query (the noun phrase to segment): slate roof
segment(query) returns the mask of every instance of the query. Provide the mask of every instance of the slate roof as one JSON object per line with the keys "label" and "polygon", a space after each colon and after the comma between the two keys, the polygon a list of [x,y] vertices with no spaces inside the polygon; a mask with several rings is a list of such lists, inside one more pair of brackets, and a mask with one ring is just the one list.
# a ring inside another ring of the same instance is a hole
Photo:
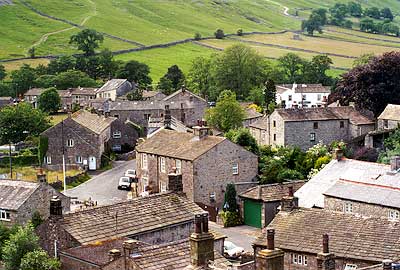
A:
{"label": "slate roof", "polygon": [[252,127],[264,130],[267,130],[268,128],[268,116],[265,116],[261,118],[250,124],[249,123],[249,127]]}
{"label": "slate roof", "polygon": [[136,151],[168,157],[178,158],[185,160],[194,160],[225,140],[227,138],[216,136],[207,136],[201,139],[196,139],[195,135],[190,133],[186,133],[163,129],[136,147]]}
{"label": "slate roof", "polygon": [[191,95],[205,102],[207,101],[198,95],[186,89],[182,89],[182,87],[180,90],[176,91],[168,96],[167,96],[162,100],[167,101],[168,101],[178,95],[182,93],[183,92],[189,93]]}
{"label": "slate roof", "polygon": [[275,112],[279,114],[283,119],[285,121],[310,121],[333,120],[343,120],[348,119],[352,124],[359,125],[370,124],[374,124],[374,121],[363,115],[352,107],[346,106],[348,107],[342,106],[344,107],[337,107],[315,108],[309,108],[287,109],[276,109]]}
{"label": "slate roof", "polygon": [[314,207],[324,207],[324,193],[337,183],[338,180],[342,179],[364,183],[368,183],[392,187],[400,188],[400,174],[394,175],[387,174],[390,172],[390,166],[384,164],[361,161],[349,159],[343,159],[339,161],[333,160],[329,163],[316,175],[295,193],[295,196],[299,198],[299,206],[309,208]]}
{"label": "slate roof", "polygon": [[71,93],[70,90],[57,90],[57,91],[61,98],[64,98],[71,97]]}
{"label": "slate roof", "polygon": [[87,128],[97,134],[99,134],[109,127],[114,120],[116,120],[116,118],[112,117],[106,117],[91,113],[85,110],[81,110],[76,112],[72,115],[71,119],[77,123]]}
{"label": "slate roof", "polygon": [[279,85],[276,85],[277,94],[278,93],[282,94],[288,90],[292,90],[294,86],[295,90],[295,93],[305,93],[303,94],[312,93],[326,93],[330,94],[331,92],[330,87],[328,86],[324,86],[321,84],[283,84]]}
{"label": "slate roof", "polygon": [[256,200],[261,200],[264,202],[280,201],[284,197],[289,195],[289,187],[293,187],[293,191],[296,191],[305,184],[305,181],[290,181],[292,182],[279,183],[277,184],[259,185],[248,190],[240,194],[239,197],[251,199]]}
{"label": "slate roof", "polygon": [[380,115],[378,118],[378,119],[391,120],[400,121],[400,105],[392,104],[388,104],[385,109]]}
{"label": "slate roof", "polygon": [[25,96],[38,96],[46,90],[42,88],[32,88],[28,90],[24,95]]}
{"label": "slate roof", "polygon": [[114,90],[118,88],[123,84],[126,82],[129,82],[125,79],[112,79],[108,81],[107,81],[102,87],[97,90],[97,93],[105,92]]}
{"label": "slate roof", "polygon": [[173,193],[161,193],[142,198],[136,198],[128,201],[64,215],[62,221],[62,227],[74,238],[81,244],[87,244],[114,238],[121,238],[143,233],[192,220],[195,214],[204,213],[204,211],[184,196]]}
{"label": "slate roof", "polygon": [[245,111],[245,120],[248,120],[256,118],[260,118],[264,115],[260,113],[255,110],[256,109],[250,108],[246,108]]}
{"label": "slate roof", "polygon": [[0,208],[8,210],[18,210],[21,205],[40,187],[39,183],[28,182],[22,181],[4,180],[0,180]]}
{"label": "slate roof", "polygon": [[164,98],[166,97],[165,94],[162,93],[157,91],[143,91],[143,98],[151,98],[158,95],[158,94]]}
{"label": "slate roof", "polygon": [[[282,249],[300,252],[316,254],[322,251],[322,235],[326,233],[329,235],[329,241],[330,251],[337,257],[369,261],[378,263],[385,259],[390,259],[394,260],[400,258],[400,223],[391,221],[383,218],[366,218],[340,212],[329,211],[317,209],[296,209],[290,212],[282,211],[278,213],[273,221],[268,227],[275,229],[275,246]],[[266,246],[266,234],[264,231],[255,242],[256,245]]]}
{"label": "slate roof", "polygon": [[97,88],[83,88],[80,87],[76,88],[72,88],[68,89],[70,90],[72,95],[90,95],[95,96],[96,94]]}
{"label": "slate roof", "polygon": [[[368,183],[362,183],[353,181],[343,180],[341,179],[334,184],[331,188],[324,192],[324,195],[337,198],[361,202],[395,208],[400,208],[400,188],[379,185]],[[398,179],[400,181],[400,174]]]}
{"label": "slate roof", "polygon": [[163,110],[165,109],[165,105],[169,105],[170,109],[180,109],[181,107],[181,103],[183,103],[184,108],[195,108],[193,104],[188,101],[176,102],[160,101],[154,100],[156,101],[134,101],[120,100],[116,100],[118,101],[110,102],[110,110],[113,111],[123,111],[146,110]]}

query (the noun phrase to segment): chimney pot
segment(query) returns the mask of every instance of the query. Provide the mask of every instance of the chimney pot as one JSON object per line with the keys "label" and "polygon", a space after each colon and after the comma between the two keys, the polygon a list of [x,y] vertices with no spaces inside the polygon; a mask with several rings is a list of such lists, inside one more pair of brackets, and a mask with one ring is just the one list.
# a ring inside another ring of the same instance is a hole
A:
{"label": "chimney pot", "polygon": [[273,229],[267,229],[267,246],[268,250],[274,250],[275,248],[274,238],[275,236],[275,230]]}
{"label": "chimney pot", "polygon": [[329,254],[329,236],[328,234],[324,234],[323,237],[323,253],[327,254],[328,252]]}
{"label": "chimney pot", "polygon": [[343,158],[343,154],[344,156],[343,150],[339,148],[337,148],[335,150],[334,149],[333,158],[337,160],[338,161],[342,160]]}
{"label": "chimney pot", "polygon": [[124,241],[123,245],[125,256],[128,256],[133,253],[137,253],[138,251],[138,241],[131,239]]}
{"label": "chimney pot", "polygon": [[109,261],[114,261],[120,257],[121,255],[121,254],[120,250],[116,249],[111,249],[113,250],[110,250],[108,254],[109,256]]}
{"label": "chimney pot", "polygon": [[199,233],[198,234],[202,233],[202,217],[199,213],[198,215],[195,215],[194,224],[195,222],[194,226],[195,224],[195,233]]}
{"label": "chimney pot", "polygon": [[208,213],[204,213],[202,216],[203,220],[202,218],[203,232],[207,233],[209,232],[208,223]]}
{"label": "chimney pot", "polygon": [[392,270],[392,264],[393,264],[392,260],[383,260],[382,263],[383,270]]}

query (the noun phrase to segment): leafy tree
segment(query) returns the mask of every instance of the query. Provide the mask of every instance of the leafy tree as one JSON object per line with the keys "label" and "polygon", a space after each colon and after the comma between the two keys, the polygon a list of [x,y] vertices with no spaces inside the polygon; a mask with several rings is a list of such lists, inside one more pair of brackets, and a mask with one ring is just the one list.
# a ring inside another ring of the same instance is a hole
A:
{"label": "leafy tree", "polygon": [[60,109],[61,105],[61,99],[58,92],[56,88],[51,88],[47,89],[39,96],[38,101],[38,105],[40,110],[47,113],[54,113],[58,111]]}
{"label": "leafy tree", "polygon": [[266,81],[265,86],[264,93],[265,103],[267,106],[267,107],[271,104],[276,104],[276,89],[275,82],[272,80],[270,79]]}
{"label": "leafy tree", "polygon": [[374,33],[377,32],[377,28],[374,22],[370,19],[365,18],[360,20],[360,30],[366,32]]}
{"label": "leafy tree", "polygon": [[330,58],[326,55],[317,55],[312,58],[312,59],[309,65],[305,65],[304,76],[304,81],[310,83],[321,83],[326,85],[331,83],[331,78],[327,76],[326,72],[330,69],[330,65],[334,63],[333,62],[331,58]]}
{"label": "leafy tree", "polygon": [[368,64],[375,56],[373,53],[367,53],[362,55],[353,61],[353,65],[352,66],[353,68],[359,66]]}
{"label": "leafy tree", "polygon": [[142,86],[146,86],[151,84],[152,80],[149,75],[150,71],[150,70],[149,66],[143,63],[137,62],[139,61],[132,60],[121,65],[118,69],[116,73],[116,77],[126,79],[129,81],[134,82]]}
{"label": "leafy tree", "polygon": [[309,35],[313,35],[315,31],[320,32],[318,33],[322,34],[322,26],[325,25],[327,19],[326,18],[326,10],[324,9],[317,9],[319,10],[314,10],[311,14],[308,20],[306,20],[302,21],[302,28],[303,32],[305,29]]}
{"label": "leafy tree", "polygon": [[18,94],[22,93],[34,86],[34,80],[35,80],[37,76],[34,68],[33,68],[26,64],[23,64],[19,70],[15,70],[11,72],[11,77],[12,83]]}
{"label": "leafy tree", "polygon": [[370,7],[372,8],[367,8],[365,11],[365,15],[375,19],[380,19],[381,15],[381,14],[380,10],[376,7]]}
{"label": "leafy tree", "polygon": [[260,85],[259,87],[255,87],[251,89],[249,95],[247,99],[247,101],[253,102],[255,104],[259,106],[264,106],[265,103],[264,90]]}
{"label": "leafy tree", "polygon": [[16,143],[25,140],[29,134],[29,136],[37,136],[46,129],[50,127],[50,123],[48,118],[46,114],[39,110],[33,108],[30,104],[26,103],[20,103],[15,106],[8,106],[3,108],[0,112],[0,144],[8,144],[9,142]]}
{"label": "leafy tree", "polygon": [[302,75],[302,71],[305,63],[303,59],[297,55],[293,53],[288,53],[278,59],[279,65],[282,68],[288,82],[293,83],[297,81]]}
{"label": "leafy tree", "polygon": [[39,249],[26,253],[22,259],[21,262],[19,270],[58,270],[62,267],[60,263],[57,259],[51,258],[48,255],[44,250]]}
{"label": "leafy tree", "polygon": [[0,96],[3,97],[14,97],[15,95],[15,91],[13,91],[12,86],[12,85],[4,83],[0,83]]}
{"label": "leafy tree", "polygon": [[50,74],[56,74],[70,70],[74,69],[76,64],[76,60],[74,57],[65,55],[58,58],[51,60],[47,67],[47,73]]}
{"label": "leafy tree", "polygon": [[0,81],[1,81],[6,78],[7,74],[4,66],[0,64]]}
{"label": "leafy tree", "polygon": [[47,66],[43,65],[44,64],[40,64],[35,68],[35,72],[37,75],[38,76],[44,75],[48,73],[48,71]]}
{"label": "leafy tree", "polygon": [[348,12],[348,7],[344,4],[340,3],[336,3],[333,7],[329,9],[331,16],[331,24],[336,25],[341,25],[341,21],[343,21],[346,16]]}
{"label": "leafy tree", "polygon": [[35,233],[32,225],[29,224],[24,227],[19,227],[15,233],[11,235],[9,240],[7,240],[3,248],[3,261],[7,270],[20,270],[21,261],[26,254],[33,251],[39,249],[38,238]]}
{"label": "leafy tree", "polygon": [[212,59],[216,57],[207,58],[200,56],[193,60],[191,68],[188,73],[188,84],[189,88],[198,93],[203,97],[210,97],[210,93],[213,86],[212,68],[214,67]]}
{"label": "leafy tree", "polygon": [[2,251],[5,244],[7,240],[9,240],[11,234],[15,233],[16,229],[17,231],[17,226],[14,226],[10,228],[5,226],[3,223],[0,223],[0,260],[2,260]]}
{"label": "leafy tree", "polygon": [[34,84],[37,87],[42,88],[46,88],[55,87],[56,85],[56,80],[57,76],[55,75],[42,75],[35,79]]}
{"label": "leafy tree", "polygon": [[201,40],[202,37],[200,33],[196,32],[198,33],[195,33],[194,38],[196,41]]}
{"label": "leafy tree", "polygon": [[392,157],[396,156],[400,156],[400,128],[397,128],[384,142],[385,150],[379,154],[378,162],[383,163],[389,164],[391,160]]}
{"label": "leafy tree", "polygon": [[313,9],[312,14],[318,15],[321,19],[321,21],[320,21],[322,25],[326,25],[328,21],[327,14],[327,10],[323,8],[319,8],[314,10]]}
{"label": "leafy tree", "polygon": [[41,215],[38,211],[34,211],[33,215],[32,213],[31,223],[32,221],[32,225],[35,229],[36,228],[41,224],[44,222],[42,221],[44,221],[42,216]]}
{"label": "leafy tree", "polygon": [[59,73],[54,79],[54,86],[58,89],[62,89],[75,88],[79,86],[84,87],[95,87],[98,85],[96,81],[91,78],[86,74],[80,71],[76,70],[70,70],[68,71]]}
{"label": "leafy tree", "polygon": [[238,129],[233,129],[226,133],[225,134],[226,138],[239,145],[256,154],[258,154],[259,149],[258,146],[256,139],[252,136],[248,128],[240,128]]}
{"label": "leafy tree", "polygon": [[99,48],[100,44],[102,43],[104,39],[103,35],[95,30],[91,29],[85,29],[76,34],[71,36],[69,44],[75,44],[79,50],[83,51],[85,55],[86,56],[90,56],[95,54],[95,49]]}
{"label": "leafy tree", "polygon": [[392,23],[383,23],[381,29],[381,33],[386,34],[391,34],[397,36],[399,36],[400,34],[400,30],[398,26],[396,24]]}
{"label": "leafy tree", "polygon": [[249,90],[260,85],[265,81],[266,75],[266,70],[268,67],[266,60],[253,49],[247,46],[241,44],[237,44],[228,48],[216,59],[215,68],[215,78],[216,86],[220,89],[229,89],[235,92],[239,99],[243,99],[248,96]]}
{"label": "leafy tree", "polygon": [[210,125],[224,132],[237,128],[241,127],[245,116],[244,110],[236,99],[236,94],[229,90],[223,90],[218,99],[216,106],[207,110],[206,113],[206,119]]}
{"label": "leafy tree", "polygon": [[28,51],[28,54],[30,58],[35,58],[35,47],[31,47]]}
{"label": "leafy tree", "polygon": [[368,64],[356,67],[351,70],[346,74],[342,75],[342,79],[338,83],[335,92],[329,97],[330,102],[338,100],[343,105],[347,105],[351,102],[354,102],[358,108],[366,109],[372,111],[377,116],[382,112],[388,103],[400,104],[400,86],[398,83],[398,79],[400,76],[400,70],[397,68],[400,64],[400,52],[390,52],[384,54],[381,56],[373,58]]}
{"label": "leafy tree", "polygon": [[174,92],[179,89],[183,85],[185,81],[185,77],[183,73],[180,68],[176,65],[172,65],[174,66],[169,67],[166,74],[160,79],[159,89],[161,89],[164,94],[168,95]]}
{"label": "leafy tree", "polygon": [[343,24],[343,27],[348,29],[352,29],[353,25],[353,22],[350,20],[344,20],[342,26]]}
{"label": "leafy tree", "polygon": [[351,16],[357,17],[361,17],[362,15],[363,10],[362,9],[361,4],[354,2],[350,2],[346,5],[348,6],[348,10]]}
{"label": "leafy tree", "polygon": [[225,36],[224,31],[221,29],[217,29],[215,33],[214,34],[216,39],[223,39]]}
{"label": "leafy tree", "polygon": [[384,8],[380,11],[381,17],[382,17],[389,20],[389,21],[393,21],[394,17],[390,8],[386,7]]}
{"label": "leafy tree", "polygon": [[243,30],[242,29],[238,29],[237,32],[238,37],[239,36],[243,36]]}
{"label": "leafy tree", "polygon": [[138,101],[143,99],[143,91],[142,89],[138,87],[137,89],[136,87],[136,89],[132,91],[127,94],[127,99],[130,101]]}
{"label": "leafy tree", "polygon": [[238,207],[236,197],[237,193],[236,192],[235,185],[231,183],[226,185],[226,191],[224,195],[224,210],[231,212],[236,212],[238,211]]}

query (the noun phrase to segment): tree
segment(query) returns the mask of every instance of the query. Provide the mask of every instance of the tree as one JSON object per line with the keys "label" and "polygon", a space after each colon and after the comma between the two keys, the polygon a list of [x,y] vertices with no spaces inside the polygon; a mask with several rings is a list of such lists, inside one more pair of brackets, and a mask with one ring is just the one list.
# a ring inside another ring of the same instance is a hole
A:
{"label": "tree", "polygon": [[303,59],[297,55],[293,53],[289,53],[279,58],[278,59],[279,65],[283,70],[286,76],[286,80],[290,83],[293,83],[297,81],[302,76],[302,72],[304,64],[305,63]]}
{"label": "tree", "polygon": [[75,88],[79,86],[84,87],[95,87],[99,84],[96,81],[91,78],[86,74],[80,71],[76,70],[70,70],[68,71],[59,73],[54,79],[54,83],[53,85],[58,89],[62,89]]}
{"label": "tree", "polygon": [[221,29],[217,29],[215,33],[214,34],[216,39],[223,39],[225,36],[224,31]]}
{"label": "tree", "polygon": [[7,74],[4,66],[0,64],[0,81],[1,81],[6,78]]}
{"label": "tree", "polygon": [[256,139],[252,136],[248,128],[240,128],[238,129],[233,129],[225,133],[225,137],[229,139],[231,141],[239,145],[256,154],[258,154],[259,149],[258,146]]}
{"label": "tree", "polygon": [[328,21],[327,14],[327,10],[323,8],[319,8],[317,9],[312,11],[312,14],[314,14],[318,15],[321,19],[321,23],[322,25],[326,25]]}
{"label": "tree", "polygon": [[302,21],[302,31],[306,30],[308,34],[313,35],[314,31],[317,31],[322,34],[322,26],[324,26],[327,22],[326,10],[321,8],[319,9],[313,10],[308,20]]}
{"label": "tree", "polygon": [[399,36],[399,31],[400,31],[398,26],[393,23],[389,23],[391,22],[387,23],[384,23],[382,24],[381,33],[386,34],[391,34],[397,36]]}
{"label": "tree", "polygon": [[243,36],[243,30],[242,29],[238,29],[237,32],[238,37],[239,36]]}
{"label": "tree", "polygon": [[33,251],[39,249],[38,238],[35,233],[32,225],[30,223],[24,227],[19,227],[15,233],[11,235],[9,240],[7,240],[3,249],[3,261],[5,265],[7,270],[20,270],[21,261],[26,254]]}
{"label": "tree", "polygon": [[203,97],[210,97],[210,93],[213,85],[212,70],[214,66],[212,59],[216,57],[205,58],[201,56],[194,59],[191,67],[188,73],[188,87],[194,91],[198,93]]}
{"label": "tree", "polygon": [[142,89],[138,87],[137,89],[136,87],[136,89],[132,91],[127,94],[127,99],[130,101],[138,101],[143,99],[143,91]]}
{"label": "tree", "polygon": [[276,88],[274,80],[268,79],[265,84],[264,94],[265,98],[265,103],[267,107],[271,104],[275,104],[276,102]]}
{"label": "tree", "polygon": [[56,75],[42,75],[35,79],[34,83],[35,87],[44,88],[48,88],[57,86],[55,82],[57,77]]}
{"label": "tree", "polygon": [[376,7],[370,7],[372,8],[367,8],[365,11],[365,15],[375,19],[380,19],[381,15],[381,14],[380,10]]}
{"label": "tree", "polygon": [[232,212],[236,212],[238,211],[238,207],[236,197],[237,193],[236,192],[235,185],[231,183],[226,185],[226,191],[224,195],[224,210]]}
{"label": "tree", "polygon": [[201,40],[202,37],[200,33],[196,32],[198,33],[195,33],[194,38],[196,41]]}
{"label": "tree", "polygon": [[367,53],[362,55],[353,61],[353,65],[352,66],[353,68],[359,66],[368,64],[375,56],[373,53]]}
{"label": "tree", "polygon": [[44,250],[39,249],[26,253],[24,257],[22,258],[19,270],[58,270],[62,267],[61,266],[60,262],[56,259],[52,258],[50,258]]}
{"label": "tree", "polygon": [[206,113],[206,119],[210,125],[224,132],[228,132],[229,130],[241,127],[245,116],[244,110],[236,99],[235,93],[229,90],[223,90],[218,99],[216,106],[207,110]]}
{"label": "tree", "polygon": [[12,86],[12,85],[4,83],[0,83],[0,96],[3,97],[14,97],[15,95],[15,91],[13,91]]}
{"label": "tree", "polygon": [[35,58],[35,47],[31,47],[28,51],[28,54],[30,58]]}
{"label": "tree", "polygon": [[363,10],[362,9],[361,4],[354,2],[349,2],[347,6],[348,6],[348,10],[351,16],[357,17],[361,17],[362,15]]}
{"label": "tree", "polygon": [[264,106],[265,102],[264,94],[264,90],[261,85],[257,87],[255,87],[250,90],[249,95],[247,98],[247,101],[249,101],[257,105],[258,106]]}
{"label": "tree", "polygon": [[239,99],[244,99],[249,95],[249,90],[260,85],[265,81],[268,64],[264,58],[253,49],[247,46],[241,44],[237,44],[228,48],[216,59],[214,76],[216,85],[219,89],[229,89],[235,92]]}
{"label": "tree", "polygon": [[397,128],[386,140],[385,138],[384,144],[385,150],[379,154],[378,162],[383,163],[389,164],[390,162],[392,157],[396,156],[400,156],[400,128]]}
{"label": "tree", "polygon": [[90,56],[95,54],[95,49],[99,48],[100,44],[102,43],[104,39],[103,35],[95,30],[91,29],[85,29],[76,34],[71,36],[69,44],[75,44],[79,50],[83,51],[85,55],[86,56]]}
{"label": "tree", "polygon": [[19,70],[15,70],[11,72],[11,77],[12,83],[14,88],[18,94],[22,93],[34,86],[34,80],[35,80],[37,76],[35,72],[35,69],[26,64],[23,64]]}
{"label": "tree", "polygon": [[33,227],[36,228],[41,224],[42,224],[44,220],[43,219],[42,215],[36,210],[37,211],[34,211],[32,215],[31,222]]}
{"label": "tree", "polygon": [[37,136],[45,130],[50,127],[50,123],[48,118],[46,114],[39,110],[33,108],[30,104],[26,103],[20,103],[15,106],[8,106],[3,108],[0,112],[0,144],[16,143],[25,140],[29,136]]}
{"label": "tree", "polygon": [[7,227],[2,223],[0,223],[0,260],[2,260],[2,251],[5,244],[7,240],[9,240],[11,234],[15,233],[15,232],[17,228],[18,227],[14,226],[11,228]]}
{"label": "tree", "polygon": [[326,72],[330,69],[330,65],[334,63],[333,62],[331,58],[326,55],[317,55],[312,58],[312,59],[310,63],[306,65],[304,65],[305,69],[303,72],[304,74],[304,79],[303,77],[304,82],[311,83],[321,83],[325,85],[327,85],[331,84],[331,78],[326,75]]}
{"label": "tree", "polygon": [[400,70],[397,68],[400,64],[400,52],[389,52],[377,57],[373,58],[368,64],[356,67],[351,70],[342,76],[342,78],[338,83],[335,92],[329,97],[330,103],[337,100],[343,105],[347,105],[353,101],[358,108],[372,111],[377,117],[385,108],[388,103],[396,104],[400,104],[400,86],[398,83],[398,79],[400,76]]}
{"label": "tree", "polygon": [[134,82],[142,86],[146,86],[151,84],[152,80],[149,75],[150,71],[150,70],[149,66],[143,63],[138,62],[138,61],[133,60],[120,65],[116,73],[116,77],[124,79],[126,79],[129,81]]}
{"label": "tree", "polygon": [[389,20],[389,21],[393,21],[394,17],[392,13],[390,8],[386,7],[387,8],[383,8],[380,12],[381,16],[382,17]]}
{"label": "tree", "polygon": [[74,57],[70,56],[61,56],[61,57],[51,60],[47,67],[47,74],[56,74],[70,70],[74,69],[76,64],[76,60]]}
{"label": "tree", "polygon": [[180,68],[176,65],[172,65],[174,66],[169,67],[166,74],[160,79],[159,88],[160,89],[161,89],[164,94],[168,95],[182,87],[185,81],[185,77],[183,73]]}
{"label": "tree", "polygon": [[56,88],[51,88],[47,89],[39,96],[38,101],[38,106],[41,111],[48,113],[55,113],[60,109],[61,105],[61,99],[59,94]]}
{"label": "tree", "polygon": [[337,25],[341,25],[341,21],[343,21],[346,16],[348,12],[348,7],[344,4],[340,3],[336,3],[333,7],[329,9],[331,16],[331,24]]}

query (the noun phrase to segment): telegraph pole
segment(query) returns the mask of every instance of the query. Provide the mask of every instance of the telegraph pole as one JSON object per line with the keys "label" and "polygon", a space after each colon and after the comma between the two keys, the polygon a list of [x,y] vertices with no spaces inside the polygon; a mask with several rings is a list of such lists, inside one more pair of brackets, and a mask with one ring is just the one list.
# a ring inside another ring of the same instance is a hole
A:
{"label": "telegraph pole", "polygon": [[13,177],[12,162],[12,155],[11,140],[9,143],[9,158],[10,174],[10,179],[14,178]]}
{"label": "telegraph pole", "polygon": [[63,125],[64,120],[63,119],[61,123],[62,139],[62,151],[63,171],[63,180],[64,194],[66,191],[66,177],[65,158],[64,137],[64,123]]}

